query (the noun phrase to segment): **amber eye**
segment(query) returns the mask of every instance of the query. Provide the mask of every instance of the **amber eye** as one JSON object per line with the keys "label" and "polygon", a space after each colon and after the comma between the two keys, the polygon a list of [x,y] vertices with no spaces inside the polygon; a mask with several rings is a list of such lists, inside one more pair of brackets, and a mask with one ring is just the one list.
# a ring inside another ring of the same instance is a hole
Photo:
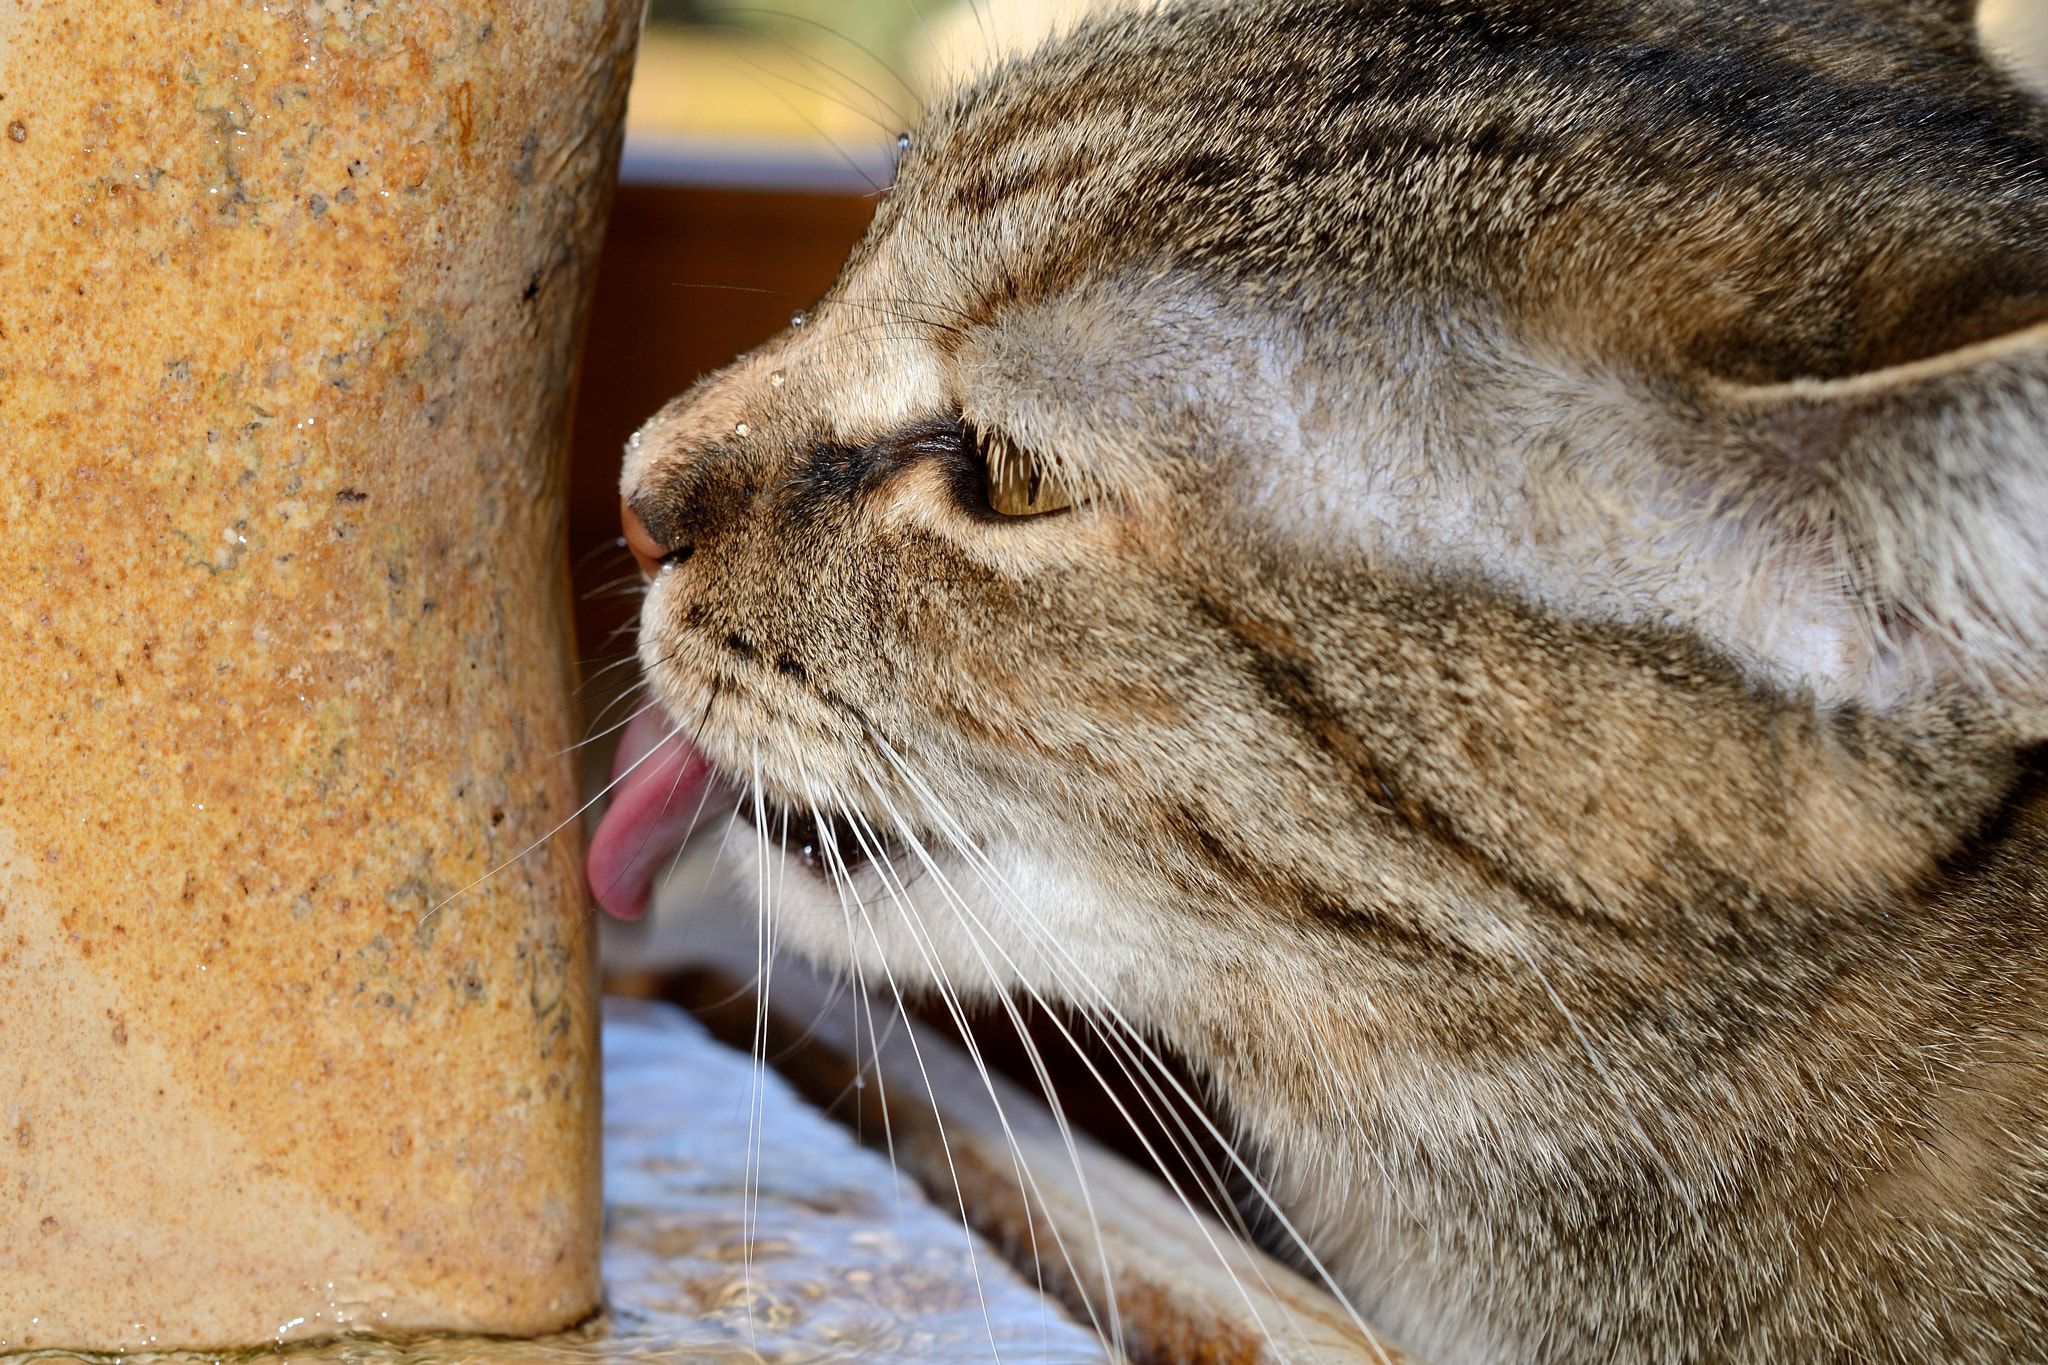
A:
{"label": "amber eye", "polygon": [[1032,455],[1001,434],[993,432],[976,432],[974,440],[987,472],[988,503],[992,509],[1003,516],[1020,517],[1040,515],[1073,507],[1075,499],[1066,487]]}

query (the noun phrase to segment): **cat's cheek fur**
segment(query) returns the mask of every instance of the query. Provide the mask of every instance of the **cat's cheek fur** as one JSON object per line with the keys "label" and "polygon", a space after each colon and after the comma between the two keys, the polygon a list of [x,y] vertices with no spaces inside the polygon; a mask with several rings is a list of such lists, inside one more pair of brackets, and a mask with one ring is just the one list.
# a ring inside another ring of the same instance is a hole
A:
{"label": "cat's cheek fur", "polygon": [[[1502,320],[1474,316],[1426,327],[1389,302],[1376,338],[1345,337],[1337,353],[1319,354],[1303,319],[1233,307],[1199,282],[1153,271],[1006,308],[992,325],[968,330],[954,358],[957,388],[971,396],[970,417],[1000,429],[1045,458],[1086,450],[1086,463],[1064,474],[1155,523],[1186,513],[1174,499],[1207,496],[1214,505],[1196,514],[1316,553],[1366,557],[1449,578],[1484,581],[1568,615],[1692,630],[1742,662],[1757,680],[1836,703],[1896,701],[1902,668],[1896,649],[1879,648],[1842,594],[1835,565],[1808,546],[1774,540],[1767,525],[1732,523],[1694,448],[1718,433],[1687,428],[1637,385],[1582,357],[1517,338]],[[1028,572],[997,533],[979,537],[1005,571]],[[904,488],[898,499],[909,516],[935,504],[922,489]]]}

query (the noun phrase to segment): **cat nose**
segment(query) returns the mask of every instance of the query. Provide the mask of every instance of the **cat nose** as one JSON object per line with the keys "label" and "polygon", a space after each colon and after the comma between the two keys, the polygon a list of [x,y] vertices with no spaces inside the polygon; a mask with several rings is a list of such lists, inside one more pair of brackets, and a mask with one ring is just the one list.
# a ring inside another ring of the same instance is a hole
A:
{"label": "cat nose", "polygon": [[653,537],[627,500],[621,497],[621,521],[626,545],[644,576],[651,581],[657,573],[661,564],[671,553],[670,548]]}

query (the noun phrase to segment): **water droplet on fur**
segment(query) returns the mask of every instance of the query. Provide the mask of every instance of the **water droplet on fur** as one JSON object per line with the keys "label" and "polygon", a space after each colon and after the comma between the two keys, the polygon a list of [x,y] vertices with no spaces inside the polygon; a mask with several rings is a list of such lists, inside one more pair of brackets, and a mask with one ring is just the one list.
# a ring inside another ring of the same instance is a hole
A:
{"label": "water droplet on fur", "polygon": [[808,313],[804,310],[798,310],[792,315],[791,322],[791,326],[795,328],[802,328],[808,320]]}
{"label": "water droplet on fur", "polygon": [[783,386],[786,382],[786,374],[779,370],[772,373],[770,377],[771,385],[778,388]]}
{"label": "water droplet on fur", "polygon": [[907,131],[899,134],[896,140],[896,145],[899,152],[906,151],[911,147],[911,136]]}
{"label": "water droplet on fur", "polygon": [[735,425],[734,431],[737,436],[744,437],[750,435],[750,427],[748,423],[744,422],[740,422]]}

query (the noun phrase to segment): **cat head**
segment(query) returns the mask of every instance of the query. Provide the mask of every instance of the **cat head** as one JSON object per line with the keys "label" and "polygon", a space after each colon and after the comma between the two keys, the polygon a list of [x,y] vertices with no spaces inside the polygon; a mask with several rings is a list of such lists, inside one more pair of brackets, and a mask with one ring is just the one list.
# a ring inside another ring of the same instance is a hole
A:
{"label": "cat head", "polygon": [[889,970],[1031,980],[1075,994],[1068,943],[1141,998],[1148,954],[1369,935],[1387,963],[1499,952],[1499,923],[1608,922],[1691,940],[1763,905],[1842,906],[1922,876],[1996,801],[2019,749],[2048,735],[2048,141],[2038,110],[1981,62],[1953,6],[1285,2],[1251,9],[1195,2],[1106,18],[981,76],[930,109],[844,276],[798,326],[677,398],[633,440],[621,487],[652,577],[640,644],[652,692],[699,750],[744,787],[767,843],[790,843],[798,932]]}

